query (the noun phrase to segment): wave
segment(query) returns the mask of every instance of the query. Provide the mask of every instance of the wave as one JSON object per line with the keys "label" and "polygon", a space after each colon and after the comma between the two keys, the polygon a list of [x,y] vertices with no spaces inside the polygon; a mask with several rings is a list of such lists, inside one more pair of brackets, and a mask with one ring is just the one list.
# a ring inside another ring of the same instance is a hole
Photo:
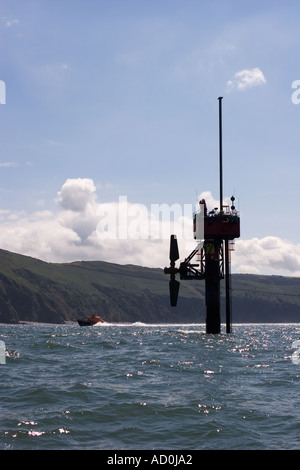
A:
{"label": "wave", "polygon": [[138,321],[136,322],[110,322],[98,323],[92,326],[100,327],[107,326],[118,326],[116,327],[124,326],[128,326],[155,327],[187,327],[204,327],[204,323],[147,323]]}

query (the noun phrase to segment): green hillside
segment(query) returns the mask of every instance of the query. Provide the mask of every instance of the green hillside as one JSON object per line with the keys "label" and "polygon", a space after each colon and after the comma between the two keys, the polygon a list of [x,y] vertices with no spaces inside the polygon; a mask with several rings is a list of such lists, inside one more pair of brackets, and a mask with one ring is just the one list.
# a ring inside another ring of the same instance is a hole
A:
{"label": "green hillside", "polygon": [[[94,313],[99,315],[109,322],[205,322],[204,281],[181,282],[179,300],[176,309],[169,306],[168,279],[161,269],[153,269],[130,265],[120,265],[98,261],[82,261],[58,264],[45,262],[26,256],[0,250],[0,323],[16,323],[22,321],[60,323],[67,321],[75,321]],[[300,322],[300,278],[290,278],[278,276],[232,275],[232,286],[233,322]]]}

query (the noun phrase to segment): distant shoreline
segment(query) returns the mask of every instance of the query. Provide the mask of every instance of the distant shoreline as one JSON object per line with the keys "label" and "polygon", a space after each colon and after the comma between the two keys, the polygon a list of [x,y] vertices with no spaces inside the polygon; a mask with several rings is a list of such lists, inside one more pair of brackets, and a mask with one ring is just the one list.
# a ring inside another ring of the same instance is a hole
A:
{"label": "distant shoreline", "polygon": [[[181,325],[202,325],[206,326],[204,322],[173,322],[151,322],[147,323],[143,322],[109,322],[101,323],[102,326],[108,326],[106,325],[115,326],[129,326],[133,325],[148,326],[154,326],[152,325],[161,326],[168,325],[172,326]],[[3,325],[18,325],[37,326],[42,325],[57,326],[70,325],[79,326],[76,321],[69,321],[58,323],[27,321],[21,321],[17,322],[0,322],[0,326]],[[247,322],[241,322],[233,323],[232,326],[251,325],[267,325],[271,324],[282,325],[296,325],[300,324],[300,320],[299,322],[291,321],[293,322],[274,321],[270,322],[263,321],[261,322],[253,321],[249,321]],[[225,327],[225,322],[222,322],[221,325]]]}
{"label": "distant shoreline", "polygon": [[[154,324],[205,324],[206,311],[205,302],[205,283],[196,281],[180,282],[180,294],[176,309],[170,305],[169,292],[169,281],[160,270],[131,265],[119,265],[100,261],[68,263],[60,265],[46,263],[36,259],[11,253],[0,249],[0,324],[76,324],[79,319],[86,318],[93,314],[100,316],[107,322],[115,324],[140,322]],[[259,323],[282,323],[287,324],[300,322],[300,278],[288,278],[280,276],[269,276],[240,274],[233,274],[231,283],[232,303],[232,324]],[[223,282],[221,288],[221,323],[225,323],[225,291]]]}

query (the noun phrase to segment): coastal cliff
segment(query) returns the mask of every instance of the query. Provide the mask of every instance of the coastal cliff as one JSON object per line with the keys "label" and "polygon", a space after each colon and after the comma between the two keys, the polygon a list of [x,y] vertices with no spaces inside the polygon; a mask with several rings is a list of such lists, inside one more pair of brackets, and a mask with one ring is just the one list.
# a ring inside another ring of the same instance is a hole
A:
{"label": "coastal cliff", "polygon": [[[205,305],[204,282],[197,281],[181,282],[179,300],[176,309],[169,305],[168,276],[164,275],[163,270],[131,265],[121,265],[99,261],[78,261],[70,263],[48,263],[27,256],[0,250],[0,323],[38,322],[51,323],[62,323],[84,318],[94,313],[109,322],[134,322],[139,321],[148,323],[181,322],[205,322]],[[277,276],[267,276],[243,274],[233,274],[232,279],[232,293],[233,323],[270,322],[300,322],[300,278]],[[222,282],[222,303],[224,303],[224,282]]]}

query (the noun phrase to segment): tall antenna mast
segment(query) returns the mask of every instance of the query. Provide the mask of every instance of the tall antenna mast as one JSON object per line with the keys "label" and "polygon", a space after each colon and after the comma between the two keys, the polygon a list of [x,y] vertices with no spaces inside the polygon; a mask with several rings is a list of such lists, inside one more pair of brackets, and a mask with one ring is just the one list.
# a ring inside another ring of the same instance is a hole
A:
{"label": "tall antenna mast", "polygon": [[223,97],[218,97],[219,103],[219,160],[220,172],[219,170],[220,176],[220,212],[224,211],[223,210],[223,188],[222,161],[222,101]]}

